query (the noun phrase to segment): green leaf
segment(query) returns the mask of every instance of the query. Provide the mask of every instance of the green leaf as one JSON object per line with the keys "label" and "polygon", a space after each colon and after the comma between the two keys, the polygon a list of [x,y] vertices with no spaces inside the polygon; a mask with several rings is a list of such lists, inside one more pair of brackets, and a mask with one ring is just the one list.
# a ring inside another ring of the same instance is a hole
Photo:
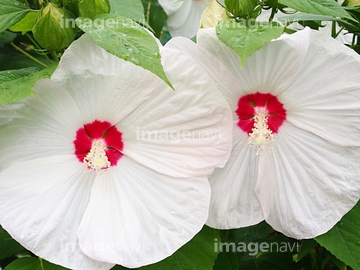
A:
{"label": "green leaf", "polygon": [[22,34],[24,34],[29,31],[31,31],[35,24],[37,16],[37,12],[35,11],[31,11],[33,12],[30,12],[20,21],[9,28],[11,31],[16,32],[22,32]]}
{"label": "green leaf", "polygon": [[360,202],[358,202],[356,206],[345,215],[331,230],[324,234],[315,238],[317,242],[328,250],[339,259],[354,269],[360,269]]}
{"label": "green leaf", "polygon": [[66,270],[67,268],[62,267],[58,265],[53,264],[41,259],[42,258],[27,257],[23,257],[25,258],[21,258],[14,261],[6,267],[5,268],[4,270]]}
{"label": "green leaf", "polygon": [[17,35],[14,33],[7,31],[0,33],[0,44],[4,44],[12,42],[16,37]]}
{"label": "green leaf", "polygon": [[233,252],[222,252],[217,256],[213,270],[225,270],[223,269],[230,270],[238,270],[239,268],[239,266],[237,258],[237,254]]}
{"label": "green leaf", "polygon": [[161,6],[160,7],[159,3],[151,0],[144,0],[143,3],[145,7],[149,8],[149,2],[150,4],[150,9],[146,11],[149,17],[150,18],[148,18],[150,26],[144,25],[149,28],[153,29],[154,33],[156,37],[160,38],[167,16],[165,12]]}
{"label": "green leaf", "polygon": [[110,13],[117,14],[134,20],[144,25],[146,25],[146,21],[144,15],[144,8],[142,4],[141,0],[109,0],[110,4]]}
{"label": "green leaf", "polygon": [[11,256],[16,254],[21,251],[25,249],[18,243],[1,227],[0,228],[0,260]]}
{"label": "green leaf", "polygon": [[286,270],[293,269],[293,257],[298,251],[298,245],[296,240],[285,236],[275,231],[265,222],[262,222],[254,226],[221,232],[221,243],[217,243],[217,247],[221,253],[233,253],[237,254],[239,269],[250,269],[255,270],[274,269],[278,270],[282,269]]}
{"label": "green leaf", "polygon": [[[0,67],[0,71],[18,69],[28,67],[37,67],[42,70],[43,66],[35,62],[31,59],[22,55],[23,54],[11,53],[7,53],[1,54],[0,52],[0,63],[1,63]],[[39,56],[35,57],[41,61],[46,62],[47,60],[46,58]]]}
{"label": "green leaf", "polygon": [[338,20],[337,18],[330,16],[322,15],[310,14],[299,12],[298,12],[294,14],[283,16],[282,16],[277,19],[278,21],[288,25],[294,22],[303,21],[334,21]]}
{"label": "green leaf", "polygon": [[344,10],[342,6],[335,1],[333,0],[279,0],[279,3],[299,11],[312,14],[326,15],[336,17],[347,18],[352,20],[352,17]]}
{"label": "green leaf", "polygon": [[27,97],[34,93],[32,88],[35,84],[40,78],[49,78],[57,66],[54,64],[42,70],[33,67],[16,70],[0,71],[0,104],[7,104],[14,103]]}
{"label": "green leaf", "polygon": [[309,254],[312,249],[317,245],[317,243],[316,241],[312,239],[307,239],[309,240],[302,240],[300,247],[300,249],[296,257],[296,261],[298,262],[299,261],[303,258],[308,254]]}
{"label": "green leaf", "polygon": [[182,270],[194,269],[199,270],[212,270],[213,268],[214,262],[218,254],[214,249],[214,243],[215,239],[219,239],[219,235],[218,231],[205,226],[191,241],[190,241],[182,247],[171,256],[158,263],[151,265],[139,268],[139,270],[157,270],[161,269]]}
{"label": "green leaf", "polygon": [[0,3],[0,32],[4,31],[24,18],[25,16],[30,10],[26,5],[18,1],[14,0],[1,0]]}
{"label": "green leaf", "polygon": [[172,88],[171,84],[167,78],[162,66],[160,56],[159,47],[154,37],[145,29],[131,19],[115,14],[104,14],[96,17],[92,20],[87,18],[77,18],[76,21],[77,25],[95,41],[100,46],[110,53],[152,72],[162,79]]}
{"label": "green leaf", "polygon": [[271,40],[279,37],[283,32],[284,28],[278,24],[274,23],[258,22],[253,27],[249,27],[243,22],[238,22],[234,20],[221,20],[216,27],[216,33],[219,39],[228,46],[232,49],[239,55],[240,59],[241,66],[243,66],[248,58],[256,51],[263,47],[266,42],[270,42]]}

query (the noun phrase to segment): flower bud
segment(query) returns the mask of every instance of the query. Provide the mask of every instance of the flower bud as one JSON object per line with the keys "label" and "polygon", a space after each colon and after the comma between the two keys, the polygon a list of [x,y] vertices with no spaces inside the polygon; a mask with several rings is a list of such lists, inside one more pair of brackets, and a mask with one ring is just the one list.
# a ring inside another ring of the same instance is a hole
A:
{"label": "flower bud", "polygon": [[102,14],[106,14],[110,12],[110,5],[109,0],[80,0],[79,3],[79,15],[83,17],[91,18],[91,19],[96,16]]}
{"label": "flower bud", "polygon": [[218,22],[224,19],[227,19],[226,9],[222,6],[215,0],[213,0],[210,5],[210,6],[206,8],[202,15],[200,22],[200,27],[203,28],[212,28],[216,26]]}
{"label": "flower bud", "polygon": [[243,18],[247,19],[250,18],[255,8],[258,4],[259,0],[225,0],[225,4],[227,11],[231,13],[235,18]]}
{"label": "flower bud", "polygon": [[75,19],[70,12],[65,9],[58,7],[50,2],[46,7],[39,11],[39,15],[36,23],[33,28],[34,37],[39,44],[44,48],[49,50],[58,51],[70,45],[73,40],[74,40],[76,32]]}

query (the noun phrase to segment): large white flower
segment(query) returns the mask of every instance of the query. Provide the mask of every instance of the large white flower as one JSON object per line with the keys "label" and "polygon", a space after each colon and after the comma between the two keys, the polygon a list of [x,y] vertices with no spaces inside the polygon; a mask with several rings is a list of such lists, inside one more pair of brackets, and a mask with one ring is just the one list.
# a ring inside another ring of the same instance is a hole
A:
{"label": "large white flower", "polygon": [[231,112],[226,101],[205,71],[184,53],[178,50],[162,48],[161,53],[165,71],[177,91],[172,90],[154,74],[108,53],[93,43],[89,37],[85,35],[69,46],[52,78],[39,81],[35,87],[36,95],[23,107],[16,112],[16,118],[0,129],[0,224],[21,244],[36,254],[52,262],[75,269],[108,269],[115,264],[136,267],[156,262],[170,255],[190,239],[201,229],[207,218],[210,198],[210,187],[206,176],[217,166],[224,166],[231,149]]}
{"label": "large white flower", "polygon": [[181,36],[189,38],[193,38],[196,34],[199,28],[201,16],[204,11],[208,6],[210,4],[210,0],[159,0],[159,3],[162,7],[168,16],[167,21],[167,26],[170,33],[173,37],[177,36]]}
{"label": "large white flower", "polygon": [[[348,211],[356,204],[360,197],[360,57],[350,49],[335,40],[316,31],[306,29],[292,35],[284,35],[280,38],[269,43],[250,57],[243,68],[240,68],[239,58],[236,53],[217,39],[214,29],[204,29],[199,31],[197,42],[208,51],[204,51],[183,39],[171,42],[173,47],[180,47],[204,65],[221,86],[233,112],[233,147],[231,156],[225,168],[216,170],[210,177],[212,189],[212,198],[209,218],[207,224],[215,228],[226,229],[253,225],[265,219],[273,228],[289,236],[297,238],[311,238],[326,232]],[[214,54],[219,61],[215,61],[207,56],[207,52]]]}

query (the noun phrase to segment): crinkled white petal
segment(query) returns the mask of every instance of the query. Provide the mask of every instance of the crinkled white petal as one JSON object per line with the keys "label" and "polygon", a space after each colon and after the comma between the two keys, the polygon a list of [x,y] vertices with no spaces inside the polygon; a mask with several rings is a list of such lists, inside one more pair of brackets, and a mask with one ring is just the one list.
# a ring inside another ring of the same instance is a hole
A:
{"label": "crinkled white petal", "polygon": [[24,102],[18,102],[16,103],[10,104],[0,105],[0,127],[8,123],[12,120],[17,117],[16,111],[21,108],[24,104]]}
{"label": "crinkled white petal", "polygon": [[[231,148],[232,124],[231,112],[226,101],[218,90],[217,86],[203,69],[184,53],[178,50],[163,48],[162,53],[164,61],[164,68],[176,91],[171,90],[165,83],[161,83],[146,102],[139,107],[117,126],[123,133],[124,148],[123,153],[140,163],[158,172],[175,177],[185,177],[200,176],[209,174],[217,167],[223,167],[229,157]],[[186,66],[186,69],[179,69],[179,65]]]}
{"label": "crinkled white petal", "polygon": [[109,53],[94,43],[89,36],[85,35],[74,41],[64,54],[58,66],[51,79],[58,82],[67,90],[74,99],[80,109],[84,123],[92,122],[96,119],[101,120],[108,121],[115,124],[132,111],[140,104],[145,101],[160,81],[160,80],[155,74]]}
{"label": "crinkled white petal", "polygon": [[[167,48],[172,48],[183,51],[203,68],[210,76],[216,83],[220,88],[225,97],[229,103],[231,110],[234,114],[235,118],[235,112],[238,105],[238,101],[241,96],[245,94],[243,87],[241,87],[242,83],[241,78],[235,77],[223,63],[216,58],[211,55],[208,51],[186,38],[180,37],[175,37],[170,40],[166,45]],[[237,91],[233,91],[236,89]]]}
{"label": "crinkled white petal", "polygon": [[112,265],[107,263],[99,262],[90,258],[81,251],[78,244],[77,235],[78,228],[89,200],[91,188],[95,175],[90,173],[85,174],[82,165],[73,155],[69,156],[62,155],[37,159],[14,163],[0,173],[0,225],[9,232],[11,236],[27,249],[39,256],[54,263],[73,269],[110,269]]}
{"label": "crinkled white petal", "polygon": [[128,75],[133,70],[125,71],[131,66],[123,66],[125,61],[114,55],[109,53],[94,42],[87,34],[83,34],[80,38],[74,41],[67,49],[62,56],[58,66],[52,75],[51,79],[61,83],[67,80],[68,75],[80,75],[86,77],[92,76],[92,74],[106,75],[107,76],[118,75],[126,71]]}
{"label": "crinkled white petal", "polygon": [[279,134],[275,136],[274,149],[267,154],[260,155],[258,167],[259,171],[256,184],[256,193],[260,202],[266,220],[274,229],[283,233],[288,236],[299,239],[312,238],[328,231],[356,204],[360,197],[360,183],[359,179],[360,171],[360,147],[342,147],[334,145],[311,133],[285,122]]}
{"label": "crinkled white petal", "polygon": [[174,178],[157,173],[123,156],[116,167],[112,167],[102,176],[97,177],[92,188],[90,202],[80,226],[78,235],[81,249],[92,258],[122,265],[128,267],[137,267],[157,262],[169,256],[194,236],[201,228],[207,219],[210,195],[210,187],[206,177],[190,178]]}
{"label": "crinkled white petal", "polygon": [[360,130],[360,57],[350,49],[333,39],[312,30],[311,35],[311,43],[306,54],[302,68],[291,86],[290,86],[277,97],[284,103],[287,113],[287,120],[302,129],[304,129],[320,136],[333,144],[345,146],[360,146],[360,139],[359,141]]}
{"label": "crinkled white petal", "polygon": [[181,36],[191,38],[195,36],[199,28],[201,16],[205,9],[208,7],[209,3],[203,0],[183,0],[181,6],[177,7],[177,10],[168,15],[167,22],[167,26],[170,33],[172,37]]}
{"label": "crinkled white petal", "polygon": [[307,49],[309,41],[309,35],[308,31],[303,31],[290,35],[284,35],[279,39],[266,44],[263,48],[257,51],[247,59],[243,68],[240,68],[239,56],[229,47],[220,41],[216,36],[215,29],[212,28],[200,29],[197,36],[197,40],[198,44],[207,50],[224,64],[234,76],[239,79],[239,87],[231,90],[240,97],[243,92],[249,93],[256,92],[262,92],[266,93],[270,92],[275,95],[287,88],[294,79],[302,65],[303,59]]}
{"label": "crinkled white petal", "polygon": [[75,139],[76,132],[82,125],[81,116],[79,110],[71,96],[60,86],[48,79],[44,79],[39,81],[34,87],[36,91],[36,95],[28,101],[26,105],[16,111],[16,118],[0,129],[0,167],[5,164],[20,160],[29,160],[34,158],[45,157],[53,155],[68,155],[74,152],[73,140]]}
{"label": "crinkled white petal", "polygon": [[124,72],[120,73],[115,76],[109,76],[98,74],[92,74],[87,77],[83,77],[80,75],[69,76],[63,84],[63,86],[72,96],[80,110],[82,115],[83,122],[88,123],[97,120],[107,121],[114,124],[120,121],[138,107],[142,103],[147,100],[150,94],[159,82],[159,80],[155,75],[140,68],[135,68],[135,66],[124,61]]}
{"label": "crinkled white petal", "polygon": [[258,223],[264,219],[260,205],[254,191],[256,182],[256,176],[258,168],[257,163],[256,148],[248,146],[248,136],[236,127],[233,136],[233,148],[229,160],[224,168],[215,170],[209,177],[212,190],[209,217],[206,224],[213,228],[222,229],[231,229],[253,225]]}

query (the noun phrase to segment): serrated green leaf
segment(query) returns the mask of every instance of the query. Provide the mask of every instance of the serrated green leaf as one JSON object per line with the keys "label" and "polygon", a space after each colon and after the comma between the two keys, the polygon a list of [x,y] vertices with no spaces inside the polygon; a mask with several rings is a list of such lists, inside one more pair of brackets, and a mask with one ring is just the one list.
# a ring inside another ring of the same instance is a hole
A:
{"label": "serrated green leaf", "polygon": [[5,268],[4,270],[67,270],[67,268],[62,267],[58,265],[53,264],[39,258],[29,257],[23,257],[25,258],[21,258],[14,261],[6,267]]}
{"label": "serrated green leaf", "polygon": [[360,269],[360,202],[358,202],[356,206],[345,215],[331,230],[324,234],[315,238],[317,242],[328,250],[339,259],[354,269]]}
{"label": "serrated green leaf", "polygon": [[302,12],[313,14],[326,15],[336,17],[352,19],[352,17],[346,12],[342,6],[335,1],[333,0],[279,0],[280,5],[281,4]]}
{"label": "serrated green leaf", "polygon": [[110,4],[110,13],[117,14],[134,20],[135,21],[147,26],[144,14],[144,8],[142,4],[141,0],[109,0]]}
{"label": "serrated green leaf", "polygon": [[0,32],[4,31],[21,20],[30,10],[26,5],[18,1],[14,0],[1,0],[0,3]]}
{"label": "serrated green leaf", "polygon": [[157,270],[161,269],[182,270],[196,269],[197,270],[212,270],[213,268],[214,262],[218,254],[214,249],[214,239],[219,239],[219,235],[218,231],[205,226],[194,238],[182,247],[171,256],[160,262],[155,264],[139,268],[139,270]]}
{"label": "serrated green leaf", "polygon": [[1,226],[0,229],[0,260],[12,256],[25,249],[22,246],[13,239],[11,237]]}
{"label": "serrated green leaf", "polygon": [[31,11],[20,21],[9,28],[11,31],[16,32],[22,32],[22,34],[24,34],[29,31],[31,31],[35,24],[37,16],[37,12],[35,11]]}
{"label": "serrated green leaf", "polygon": [[256,51],[263,47],[265,43],[269,42],[273,39],[277,38],[283,33],[284,27],[283,27],[276,23],[258,22],[253,26],[249,27],[243,22],[238,22],[234,20],[224,20],[220,21],[216,27],[216,33],[219,39],[228,46],[232,49],[239,55],[240,59],[241,66],[243,66],[248,58]]}
{"label": "serrated green leaf", "polygon": [[47,78],[51,76],[57,65],[52,65],[42,70],[33,67],[16,70],[12,70],[4,71],[0,72],[0,104],[7,104],[14,103],[27,97],[33,94],[32,88],[35,84],[40,78]]}
{"label": "serrated green leaf", "polygon": [[159,47],[154,37],[145,29],[131,19],[115,14],[104,14],[96,17],[92,20],[87,18],[77,18],[76,22],[79,28],[89,35],[96,43],[110,53],[152,72],[167,83],[172,88],[171,84],[167,78],[162,66],[160,56]]}

